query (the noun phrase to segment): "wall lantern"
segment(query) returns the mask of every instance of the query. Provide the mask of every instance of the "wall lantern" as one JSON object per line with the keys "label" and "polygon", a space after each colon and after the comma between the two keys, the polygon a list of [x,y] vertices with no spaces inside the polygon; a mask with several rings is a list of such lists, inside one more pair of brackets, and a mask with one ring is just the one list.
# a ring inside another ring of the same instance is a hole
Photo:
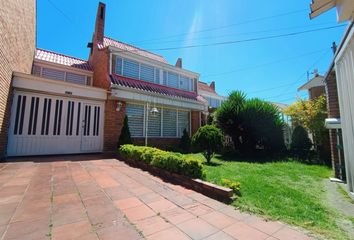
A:
{"label": "wall lantern", "polygon": [[118,113],[121,109],[123,104],[121,104],[123,103],[119,101],[117,103],[116,110]]}
{"label": "wall lantern", "polygon": [[150,112],[153,116],[159,113],[158,109],[156,107],[152,107],[154,108],[151,108]]}

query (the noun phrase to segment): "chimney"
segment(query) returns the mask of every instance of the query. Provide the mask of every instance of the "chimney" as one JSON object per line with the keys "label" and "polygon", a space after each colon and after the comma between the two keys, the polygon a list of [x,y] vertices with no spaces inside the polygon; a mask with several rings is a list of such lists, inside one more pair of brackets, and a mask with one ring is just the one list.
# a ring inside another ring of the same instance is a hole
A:
{"label": "chimney", "polygon": [[101,2],[99,2],[96,18],[95,28],[94,39],[97,42],[103,42],[104,33],[105,15],[105,4]]}
{"label": "chimney", "polygon": [[333,55],[334,53],[335,55],[337,48],[336,42],[333,42],[332,44],[332,48],[331,46],[333,53]]}
{"label": "chimney", "polygon": [[212,81],[210,85],[210,89],[211,87],[215,92],[215,81]]}
{"label": "chimney", "polygon": [[178,58],[176,63],[175,66],[179,68],[182,68],[182,58]]}
{"label": "chimney", "polygon": [[314,77],[318,77],[319,76],[318,69],[314,69],[314,73],[313,71]]}

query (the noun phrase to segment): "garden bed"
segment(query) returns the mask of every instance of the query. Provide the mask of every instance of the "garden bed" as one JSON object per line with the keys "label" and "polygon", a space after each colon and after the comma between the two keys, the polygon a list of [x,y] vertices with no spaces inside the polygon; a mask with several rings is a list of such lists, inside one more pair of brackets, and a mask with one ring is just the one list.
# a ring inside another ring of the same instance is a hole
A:
{"label": "garden bed", "polygon": [[[228,203],[232,201],[233,193],[232,189],[216,185],[212,183],[206,182],[198,178],[194,178],[191,176],[203,176],[203,167],[199,160],[190,158],[186,160],[183,155],[164,151],[158,149],[146,147],[142,147],[130,145],[123,145],[120,149],[118,159],[122,160],[131,166],[139,168],[149,172],[154,175],[159,177],[166,181],[180,185],[198,192],[215,199]],[[163,156],[162,159],[167,159],[172,166],[174,164],[180,166],[175,168],[155,163],[164,160],[157,160],[158,156]],[[175,169],[176,172],[171,171],[152,165],[154,164],[171,169]],[[183,169],[193,166],[195,170]],[[177,164],[173,161],[179,162]],[[155,152],[156,156],[153,156]]]}

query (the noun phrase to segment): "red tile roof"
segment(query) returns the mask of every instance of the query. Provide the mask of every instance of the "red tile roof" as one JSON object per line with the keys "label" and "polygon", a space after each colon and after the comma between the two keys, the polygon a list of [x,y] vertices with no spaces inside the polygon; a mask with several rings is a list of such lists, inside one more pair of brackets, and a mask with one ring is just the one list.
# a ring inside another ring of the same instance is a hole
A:
{"label": "red tile roof", "polygon": [[35,59],[63,65],[72,67],[80,69],[89,71],[93,71],[92,68],[88,62],[88,61],[69,56],[61,54],[46,50],[40,49],[37,48],[36,51],[35,55]]}
{"label": "red tile roof", "polygon": [[153,83],[143,81],[125,77],[114,74],[113,73],[110,77],[111,83],[115,85],[131,88],[149,92],[175,97],[204,102],[204,98],[203,100],[201,96],[199,96],[194,92],[187,91],[179,89],[169,87]]}
{"label": "red tile roof", "polygon": [[206,83],[199,81],[198,84],[198,89],[200,90],[209,92],[217,94],[215,93],[217,92],[213,89]]}
{"label": "red tile roof", "polygon": [[136,47],[119,41],[106,37],[104,37],[103,42],[104,43],[98,43],[98,48],[101,49],[106,48],[104,47],[112,46],[120,49],[124,51],[131,52],[135,54],[139,55],[155,60],[165,63],[168,63],[166,59],[165,58],[161,56],[142,49]]}

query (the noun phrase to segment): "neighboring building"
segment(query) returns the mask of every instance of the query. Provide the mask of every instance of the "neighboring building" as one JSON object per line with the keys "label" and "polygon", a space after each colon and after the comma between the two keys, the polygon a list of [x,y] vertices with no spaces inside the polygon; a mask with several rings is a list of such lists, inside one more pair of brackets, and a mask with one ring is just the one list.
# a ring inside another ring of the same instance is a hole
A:
{"label": "neighboring building", "polygon": [[[325,77],[327,84],[328,93],[331,93],[331,98],[329,98],[329,112],[331,116],[340,117],[340,121],[336,121],[338,126],[333,127],[342,130],[344,154],[346,170],[346,176],[348,185],[348,189],[354,198],[354,113],[354,87],[353,83],[354,75],[354,29],[353,25],[354,15],[354,1],[350,0],[337,1],[333,0],[313,0],[311,7],[311,12],[310,17],[313,18],[334,7],[337,9],[337,18],[338,22],[349,21],[349,25],[345,34],[335,53],[332,64]],[[337,86],[339,108],[339,112],[335,109],[337,104],[336,103],[335,90],[333,89],[336,84]],[[333,119],[326,121],[329,128]],[[335,71],[335,80],[333,71]],[[333,151],[331,156],[334,156]],[[335,136],[333,134],[332,140]]]}
{"label": "neighboring building", "polygon": [[272,104],[276,106],[281,112],[281,116],[284,123],[285,124],[283,129],[284,139],[285,147],[286,145],[287,149],[291,149],[290,148],[292,133],[293,130],[290,117],[284,114],[283,111],[283,110],[289,106],[289,105],[283,103],[269,102]]}
{"label": "neighboring building", "polygon": [[17,71],[26,73],[30,73],[36,44],[36,0],[18,0],[16,1],[0,1],[0,83],[0,159],[6,155],[7,140],[9,121],[10,110],[12,95],[11,84],[13,71]]}
{"label": "neighboring building", "polygon": [[29,67],[32,67],[32,71],[16,70],[13,75],[13,99],[11,107],[11,117],[8,140],[7,155],[12,156],[60,154],[116,151],[118,141],[125,116],[127,115],[132,139],[135,144],[146,144],[161,147],[176,146],[185,128],[192,135],[200,126],[202,113],[208,110],[207,102],[198,94],[199,74],[182,68],[182,59],[178,59],[176,65],[171,65],[161,56],[104,36],[105,14],[105,4],[100,3],[98,7],[95,29],[92,42],[87,45],[91,49],[88,61],[41,49],[33,49],[34,60],[30,59]]}
{"label": "neighboring building", "polygon": [[320,96],[325,94],[325,87],[324,80],[323,76],[319,75],[317,71],[317,69],[315,69],[314,73],[314,77],[307,82],[305,84],[298,88],[298,91],[303,90],[307,90],[308,92],[309,98],[310,100],[314,100],[318,98]]}
{"label": "neighboring building", "polygon": [[209,86],[207,83],[200,81],[198,83],[198,92],[208,103],[208,107],[212,109],[215,109],[219,107],[227,98],[218,94],[215,89],[215,83],[213,80]]}

